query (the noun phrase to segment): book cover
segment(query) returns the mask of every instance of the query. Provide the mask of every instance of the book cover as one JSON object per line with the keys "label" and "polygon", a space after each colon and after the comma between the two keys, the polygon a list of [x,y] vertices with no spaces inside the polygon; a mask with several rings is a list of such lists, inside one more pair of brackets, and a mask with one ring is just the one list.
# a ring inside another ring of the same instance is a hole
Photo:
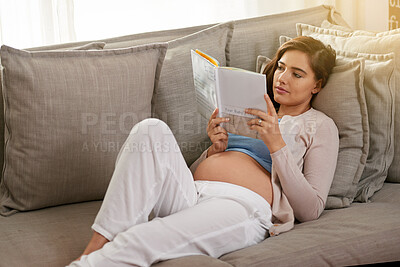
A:
{"label": "book cover", "polygon": [[261,110],[267,113],[267,107],[264,98],[266,91],[266,75],[237,68],[225,67],[220,66],[219,62],[211,56],[204,53],[198,50],[191,52],[194,82],[196,93],[197,108],[200,114],[206,118],[209,119],[215,108],[218,107],[219,111],[218,117],[229,117],[231,121],[221,124],[228,132],[254,138],[258,138],[258,132],[250,129],[246,122],[256,116],[244,113],[245,108],[252,108]]}

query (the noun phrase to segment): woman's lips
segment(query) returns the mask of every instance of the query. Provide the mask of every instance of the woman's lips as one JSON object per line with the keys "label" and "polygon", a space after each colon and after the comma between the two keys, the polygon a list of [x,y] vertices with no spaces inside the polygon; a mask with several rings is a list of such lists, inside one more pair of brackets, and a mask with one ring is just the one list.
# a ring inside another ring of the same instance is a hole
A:
{"label": "woman's lips", "polygon": [[279,86],[276,86],[275,88],[277,93],[280,94],[285,94],[289,92],[287,91],[283,88]]}

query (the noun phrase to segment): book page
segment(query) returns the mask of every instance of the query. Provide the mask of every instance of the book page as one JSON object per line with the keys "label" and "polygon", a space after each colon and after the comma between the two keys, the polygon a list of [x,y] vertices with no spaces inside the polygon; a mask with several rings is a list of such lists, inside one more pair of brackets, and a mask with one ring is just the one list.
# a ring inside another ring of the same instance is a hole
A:
{"label": "book page", "polygon": [[224,117],[229,117],[230,121],[222,125],[228,132],[242,135],[254,138],[258,138],[258,134],[256,130],[251,130],[247,124],[247,121],[257,117],[243,112],[247,108],[252,108],[261,110],[267,113],[267,107],[264,99],[264,95],[266,92],[266,76],[258,73],[232,68],[221,68],[223,67],[217,69],[217,86],[220,112],[219,116]]}
{"label": "book page", "polygon": [[193,72],[194,83],[196,94],[197,109],[200,114],[206,118],[209,119],[212,113],[217,106],[215,89],[216,83],[215,70],[216,66],[203,57],[192,50],[191,52]]}

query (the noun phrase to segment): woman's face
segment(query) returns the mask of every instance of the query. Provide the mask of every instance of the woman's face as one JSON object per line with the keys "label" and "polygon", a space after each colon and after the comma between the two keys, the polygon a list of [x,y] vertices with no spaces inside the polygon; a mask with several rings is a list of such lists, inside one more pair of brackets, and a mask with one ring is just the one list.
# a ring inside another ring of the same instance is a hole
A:
{"label": "woman's face", "polygon": [[278,62],[278,66],[274,74],[273,85],[274,97],[275,101],[284,106],[294,108],[298,108],[300,109],[309,106],[313,94],[319,92],[321,88],[321,82],[315,80],[315,74],[310,65],[308,55],[302,51],[296,50],[290,50],[285,52]]}

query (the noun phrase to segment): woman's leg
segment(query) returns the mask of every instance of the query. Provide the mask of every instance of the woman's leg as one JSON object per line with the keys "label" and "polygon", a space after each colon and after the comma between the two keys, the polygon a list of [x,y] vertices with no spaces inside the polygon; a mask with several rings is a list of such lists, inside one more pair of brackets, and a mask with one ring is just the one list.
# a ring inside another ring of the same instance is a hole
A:
{"label": "woman's leg", "polygon": [[264,239],[268,228],[271,224],[271,210],[267,201],[248,189],[225,183],[216,183],[210,182],[197,187],[200,194],[199,202],[194,206],[162,218],[158,217],[151,221],[133,226],[117,235],[112,242],[107,243],[103,248],[88,255],[82,257],[81,261],[72,263],[72,266],[93,266],[100,267],[105,266],[109,267],[116,266],[148,266],[159,261],[191,255],[208,255],[214,257],[218,257],[226,253],[259,243]]}
{"label": "woman's leg", "polygon": [[165,216],[192,206],[197,202],[197,194],[192,175],[183,158],[172,132],[165,123],[157,119],[146,119],[135,125],[120,151],[116,161],[116,166],[101,208],[92,227],[95,232],[84,254],[87,254],[102,247],[107,241],[111,241],[119,233],[125,231],[134,225],[143,223],[148,221],[148,217],[153,208],[155,216]]}

